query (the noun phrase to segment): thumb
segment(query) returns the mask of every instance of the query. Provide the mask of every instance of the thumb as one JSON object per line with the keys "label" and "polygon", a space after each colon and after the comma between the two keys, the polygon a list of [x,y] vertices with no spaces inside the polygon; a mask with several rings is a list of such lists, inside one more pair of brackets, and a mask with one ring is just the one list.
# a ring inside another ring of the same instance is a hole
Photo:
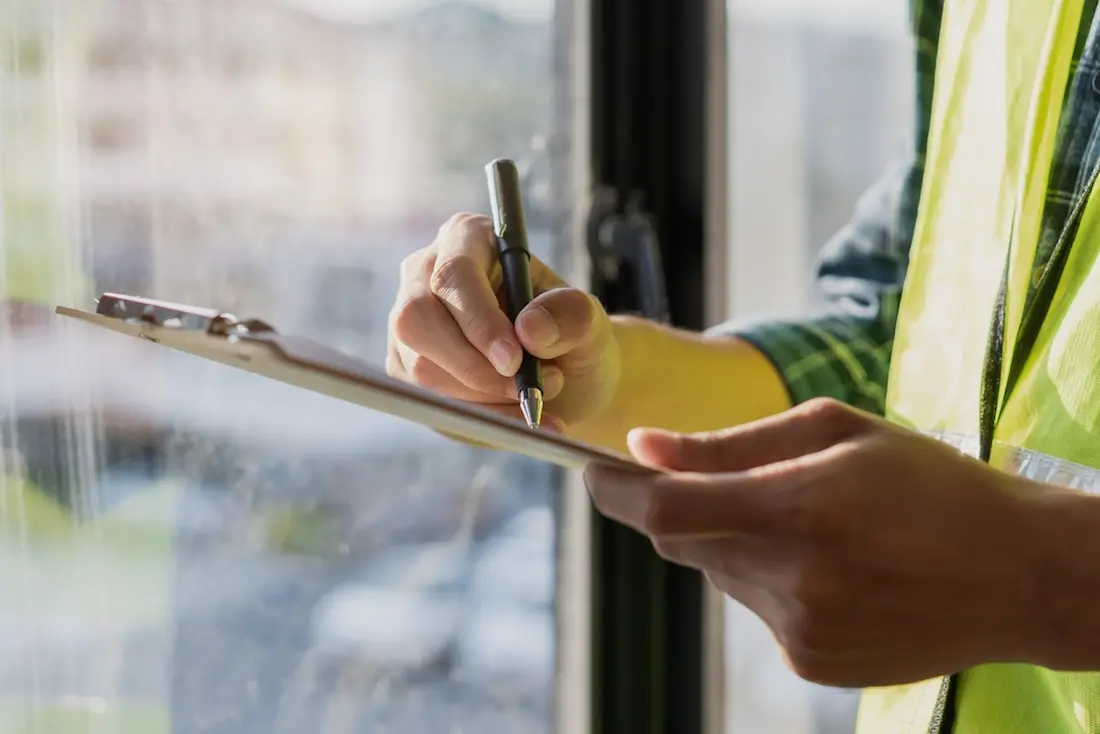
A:
{"label": "thumb", "polygon": [[644,464],[673,471],[703,473],[739,472],[819,452],[872,424],[859,412],[832,402],[826,401],[805,404],[779,414],[738,426],[708,433],[680,434],[649,428],[635,429],[628,434],[628,445],[635,458]]}
{"label": "thumb", "polygon": [[515,321],[516,332],[524,347],[533,355],[544,360],[560,360],[560,365],[565,372],[580,372],[593,367],[603,359],[613,337],[609,318],[595,298],[586,292],[571,287],[559,287],[547,291],[534,298]]}
{"label": "thumb", "polygon": [[627,434],[627,444],[633,456],[644,465],[680,472],[707,473],[717,473],[733,471],[730,460],[729,441],[724,440],[729,431],[695,434],[680,434],[652,428],[635,428]]}

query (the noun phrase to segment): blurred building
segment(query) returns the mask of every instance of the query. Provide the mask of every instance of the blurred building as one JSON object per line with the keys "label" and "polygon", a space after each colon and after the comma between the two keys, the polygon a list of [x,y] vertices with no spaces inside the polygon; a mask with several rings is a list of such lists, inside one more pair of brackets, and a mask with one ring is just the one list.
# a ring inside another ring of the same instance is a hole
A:
{"label": "blurred building", "polygon": [[[819,304],[811,287],[814,263],[820,247],[852,216],[854,201],[904,153],[913,123],[913,47],[907,32],[907,3],[903,0],[731,0],[729,34],[729,199],[728,306],[735,315],[748,318],[803,315]],[[815,686],[798,679],[785,665],[771,635],[759,619],[733,603],[727,608],[727,730],[737,732],[781,732],[785,734],[842,734],[853,730],[858,697],[855,692]]]}
{"label": "blurred building", "polygon": [[810,285],[814,260],[819,249],[852,214],[854,200],[902,154],[913,126],[913,50],[907,31],[906,3],[902,0],[833,0],[824,4],[799,0],[735,0],[730,3],[730,104],[729,108],[730,182],[729,224],[732,243],[728,283],[732,310],[740,316],[797,315],[816,305]]}
{"label": "blurred building", "polygon": [[[5,247],[31,246],[82,251],[118,275],[123,257],[132,269],[154,262],[166,281],[181,269],[193,270],[199,250],[247,258],[289,232],[309,232],[322,244],[327,232],[345,232],[362,222],[399,221],[413,213],[423,195],[415,183],[431,175],[432,152],[418,126],[427,119],[415,77],[418,69],[405,48],[380,37],[361,44],[362,30],[329,22],[267,0],[25,0],[8,4],[20,12],[0,36],[10,46],[0,81],[0,120],[17,133],[0,139],[0,184],[5,205]],[[64,24],[55,22],[56,13],[70,15]]]}
{"label": "blurred building", "polygon": [[[221,298],[267,311],[272,296],[248,293],[251,284],[267,280],[254,270],[285,246],[312,248],[316,265],[324,263],[323,251],[360,241],[366,258],[374,245],[393,246],[396,232],[429,236],[448,213],[485,206],[484,162],[500,154],[522,158],[550,118],[547,94],[528,80],[549,76],[550,38],[542,24],[512,25],[494,13],[457,2],[383,18],[341,20],[310,12],[310,3],[255,0],[16,0],[0,41],[8,47],[0,68],[0,127],[18,132],[0,139],[0,196],[4,201],[3,242],[8,255],[20,246],[61,253],[92,271],[101,286],[183,299]],[[208,288],[192,274],[225,259],[221,280]],[[489,49],[490,38],[504,38],[515,52]],[[72,264],[48,269],[65,273],[79,268]],[[514,60],[501,69],[498,51]]]}

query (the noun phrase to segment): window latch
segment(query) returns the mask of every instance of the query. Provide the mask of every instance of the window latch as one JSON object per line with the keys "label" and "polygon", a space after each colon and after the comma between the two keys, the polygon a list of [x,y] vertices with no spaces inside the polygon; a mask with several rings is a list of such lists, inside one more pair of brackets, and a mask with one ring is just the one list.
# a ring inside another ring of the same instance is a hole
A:
{"label": "window latch", "polygon": [[653,216],[643,209],[641,195],[635,193],[621,210],[619,204],[621,197],[618,191],[610,188],[601,188],[595,192],[590,209],[587,228],[588,248],[593,270],[593,292],[611,313],[632,313],[667,324],[670,317],[661,249]]}

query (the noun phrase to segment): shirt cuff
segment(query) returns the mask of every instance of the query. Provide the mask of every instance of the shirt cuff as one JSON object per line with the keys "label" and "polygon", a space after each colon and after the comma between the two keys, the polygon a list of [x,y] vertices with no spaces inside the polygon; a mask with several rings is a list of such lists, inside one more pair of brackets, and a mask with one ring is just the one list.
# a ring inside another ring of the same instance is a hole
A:
{"label": "shirt cuff", "polygon": [[732,321],[710,329],[706,335],[713,337],[736,337],[752,345],[768,359],[783,379],[792,405],[796,405],[817,397],[829,397],[881,416],[884,408],[892,338],[876,321],[858,319],[846,316],[826,316],[813,319],[794,321]]}

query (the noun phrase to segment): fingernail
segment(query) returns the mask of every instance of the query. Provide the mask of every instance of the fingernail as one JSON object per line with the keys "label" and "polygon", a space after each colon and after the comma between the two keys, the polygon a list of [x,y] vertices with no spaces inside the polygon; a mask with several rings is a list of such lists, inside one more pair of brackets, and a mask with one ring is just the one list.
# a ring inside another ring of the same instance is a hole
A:
{"label": "fingernail", "polygon": [[626,437],[627,446],[631,453],[636,455],[640,449],[645,436],[647,432],[647,430],[643,428],[633,428],[628,433]]}
{"label": "fingernail", "polygon": [[498,372],[505,376],[510,376],[515,373],[522,358],[520,347],[516,344],[507,340],[498,340],[491,345],[489,352],[490,360]]}
{"label": "fingernail", "polygon": [[560,337],[560,330],[556,322],[546,309],[536,306],[521,313],[519,326],[529,337],[533,342],[542,347],[548,347],[554,345]]}

